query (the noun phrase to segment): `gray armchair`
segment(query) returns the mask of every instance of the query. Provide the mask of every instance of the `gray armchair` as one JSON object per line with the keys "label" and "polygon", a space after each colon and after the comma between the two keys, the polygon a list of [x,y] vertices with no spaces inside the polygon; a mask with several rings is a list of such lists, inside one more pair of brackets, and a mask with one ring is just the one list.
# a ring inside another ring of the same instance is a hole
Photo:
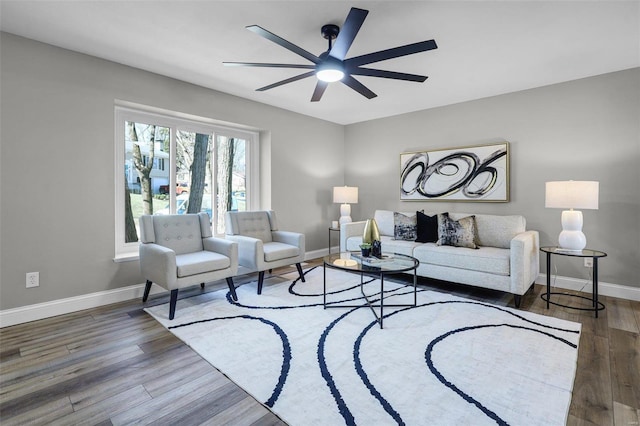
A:
{"label": "gray armchair", "polygon": [[232,278],[238,271],[238,244],[224,239],[212,237],[209,217],[206,212],[197,214],[167,215],[144,215],[140,217],[141,240],[139,251],[141,271],[146,280],[143,302],[147,300],[150,289],[153,282],[171,291],[169,319],[174,319],[178,292],[179,289],[200,283],[203,288],[205,283],[225,278],[233,299],[238,300]]}
{"label": "gray armchair", "polygon": [[278,267],[295,264],[302,282],[306,282],[300,263],[304,261],[305,251],[305,234],[278,230],[275,211],[259,211],[237,212],[226,212],[226,239],[238,243],[239,263],[239,274],[258,272],[258,294],[261,294],[265,271]]}

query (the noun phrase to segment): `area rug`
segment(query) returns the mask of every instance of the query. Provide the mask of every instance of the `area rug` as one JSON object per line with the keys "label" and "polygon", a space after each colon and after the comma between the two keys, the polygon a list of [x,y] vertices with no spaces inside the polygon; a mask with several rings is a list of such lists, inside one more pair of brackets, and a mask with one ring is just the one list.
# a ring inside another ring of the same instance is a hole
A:
{"label": "area rug", "polygon": [[[306,284],[294,274],[266,279],[262,295],[257,295],[255,281],[237,288],[238,302],[233,302],[227,290],[200,295],[178,301],[175,319],[168,321],[168,305],[161,305],[147,309],[157,320],[219,370],[291,425],[380,425],[390,424],[424,425],[483,424],[564,425],[567,419],[576,367],[580,324],[418,288],[416,308],[385,308],[384,330],[380,328],[369,308],[323,308],[323,269],[321,265],[305,272]],[[360,276],[327,268],[328,302],[334,305],[363,303],[359,287]],[[385,303],[413,303],[413,287],[385,280]],[[381,287],[378,279],[366,278],[365,293],[373,295]]]}

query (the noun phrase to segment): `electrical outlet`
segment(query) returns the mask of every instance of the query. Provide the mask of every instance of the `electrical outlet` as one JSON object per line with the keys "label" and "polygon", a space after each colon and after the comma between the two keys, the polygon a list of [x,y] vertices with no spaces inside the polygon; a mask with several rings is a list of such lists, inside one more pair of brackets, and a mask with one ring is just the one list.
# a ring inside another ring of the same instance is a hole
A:
{"label": "electrical outlet", "polygon": [[26,275],[26,286],[27,288],[38,287],[39,285],[39,272],[28,272]]}
{"label": "electrical outlet", "polygon": [[584,258],[584,267],[591,268],[593,267],[593,258],[587,257],[588,258]]}

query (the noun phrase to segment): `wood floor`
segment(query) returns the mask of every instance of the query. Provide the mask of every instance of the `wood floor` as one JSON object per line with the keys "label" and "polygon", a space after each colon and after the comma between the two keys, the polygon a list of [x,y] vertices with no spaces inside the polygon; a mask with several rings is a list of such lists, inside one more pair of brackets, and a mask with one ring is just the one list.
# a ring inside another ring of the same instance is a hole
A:
{"label": "wood floor", "polygon": [[[219,425],[282,425],[282,421],[205,361],[144,312],[140,299],[0,329],[0,422],[3,426],[23,424],[96,425],[142,424]],[[540,297],[544,286],[536,285],[522,300],[521,309],[583,323],[573,397],[568,420],[568,425],[640,425],[640,303],[601,296],[606,308],[596,320],[592,314],[553,306],[548,311]],[[499,305],[513,306],[513,298],[503,293],[420,279],[421,286]],[[208,284],[204,291],[198,287],[180,293],[180,298],[226,288],[226,282]],[[168,294],[149,298],[144,307],[168,302]],[[565,297],[561,303],[574,303],[580,299]],[[291,269],[283,268],[272,274],[288,273]],[[255,277],[249,276],[236,283],[247,282]]]}

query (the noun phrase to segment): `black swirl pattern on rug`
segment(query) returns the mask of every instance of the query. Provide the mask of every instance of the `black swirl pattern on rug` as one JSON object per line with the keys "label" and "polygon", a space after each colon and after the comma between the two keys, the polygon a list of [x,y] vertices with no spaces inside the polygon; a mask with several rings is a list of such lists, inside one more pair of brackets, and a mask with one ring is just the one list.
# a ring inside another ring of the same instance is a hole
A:
{"label": "black swirl pattern on rug", "polygon": [[271,327],[279,337],[281,339],[283,350],[283,359],[279,376],[277,383],[271,395],[264,404],[269,407],[273,407],[282,391],[291,367],[291,358],[292,360],[291,347],[287,335],[277,324],[264,318],[247,315],[240,315],[236,316],[222,317],[205,319],[168,327],[168,329],[173,329],[185,327],[197,324],[223,320],[240,319],[245,319],[259,321]]}
{"label": "black swirl pattern on rug", "polygon": [[[377,321],[373,321],[365,327],[354,343],[354,363],[356,371],[363,383],[369,390],[372,395],[377,399],[383,409],[399,424],[405,424],[400,415],[382,395],[376,388],[369,379],[363,366],[360,356],[362,342],[366,335],[374,326],[378,324]],[[503,308],[479,302],[467,301],[438,301],[405,308],[384,315],[384,319],[414,309],[446,304],[470,304],[498,310],[513,316],[525,322],[549,329],[576,334],[580,331],[559,328],[536,322]],[[483,325],[468,327],[451,331],[433,340],[427,348],[429,355],[428,364],[430,360],[430,351],[436,343],[451,335],[461,331],[491,327],[505,326],[533,331],[558,340],[574,348],[578,346],[567,340],[546,332],[541,331],[527,327],[504,324],[499,325]],[[431,363],[430,368],[432,372],[438,379],[442,383],[451,388],[459,395],[468,402],[473,403],[477,406],[487,415],[496,421],[500,424],[506,424],[493,413],[471,397],[465,394],[444,378]]]}
{"label": "black swirl pattern on rug", "polygon": [[[288,290],[290,294],[301,297],[314,297],[323,296],[323,293],[312,293],[306,294],[295,292],[295,288],[301,281],[299,277],[293,281]],[[327,295],[333,295],[349,291],[357,288],[360,284],[358,283],[354,285],[340,290],[327,292]],[[369,277],[368,276],[369,280],[363,282],[363,284],[367,284],[372,282],[377,278]],[[320,266],[316,266],[303,273],[305,274],[312,271],[317,268],[320,268]],[[300,284],[304,286],[304,283]],[[352,298],[348,300],[353,300]]]}

